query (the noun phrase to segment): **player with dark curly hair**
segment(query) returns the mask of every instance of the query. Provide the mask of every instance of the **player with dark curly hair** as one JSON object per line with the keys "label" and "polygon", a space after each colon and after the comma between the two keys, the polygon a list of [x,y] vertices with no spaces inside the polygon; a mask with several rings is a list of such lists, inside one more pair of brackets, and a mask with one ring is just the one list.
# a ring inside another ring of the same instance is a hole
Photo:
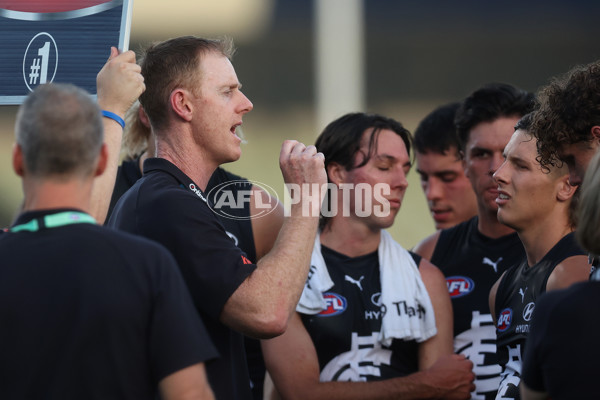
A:
{"label": "player with dark curly hair", "polygon": [[600,143],[600,60],[589,64],[575,67],[562,76],[553,78],[549,84],[541,89],[538,95],[539,109],[535,112],[531,132],[538,141],[539,162],[543,165],[552,165],[554,158],[566,163],[569,169],[571,185],[577,185],[581,184],[586,169],[592,156],[596,153]]}

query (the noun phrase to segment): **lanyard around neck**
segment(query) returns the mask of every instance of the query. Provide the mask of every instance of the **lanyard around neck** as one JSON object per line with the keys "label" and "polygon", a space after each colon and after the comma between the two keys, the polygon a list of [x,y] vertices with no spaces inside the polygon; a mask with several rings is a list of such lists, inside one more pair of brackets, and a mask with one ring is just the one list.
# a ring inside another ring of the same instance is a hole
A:
{"label": "lanyard around neck", "polygon": [[44,228],[54,228],[71,224],[86,223],[96,224],[95,219],[89,215],[81,212],[69,211],[47,215],[43,217],[33,219],[26,223],[14,226],[8,230],[11,232],[27,231],[34,232]]}

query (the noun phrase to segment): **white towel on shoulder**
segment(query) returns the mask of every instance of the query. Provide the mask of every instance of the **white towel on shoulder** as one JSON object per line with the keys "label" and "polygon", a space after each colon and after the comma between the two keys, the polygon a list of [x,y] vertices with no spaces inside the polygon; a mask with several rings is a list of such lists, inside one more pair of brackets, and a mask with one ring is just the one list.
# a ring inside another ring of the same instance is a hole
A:
{"label": "white towel on shoulder", "polygon": [[[382,230],[378,253],[380,269],[382,311],[385,310],[379,340],[384,346],[390,346],[393,339],[424,341],[437,334],[433,307],[427,291],[420,275],[418,268],[409,252],[393,239],[387,231]],[[296,310],[301,313],[308,314],[318,314],[327,307],[322,294],[335,285],[330,277],[322,255],[319,235],[316,236],[311,258],[311,265],[307,281]]]}

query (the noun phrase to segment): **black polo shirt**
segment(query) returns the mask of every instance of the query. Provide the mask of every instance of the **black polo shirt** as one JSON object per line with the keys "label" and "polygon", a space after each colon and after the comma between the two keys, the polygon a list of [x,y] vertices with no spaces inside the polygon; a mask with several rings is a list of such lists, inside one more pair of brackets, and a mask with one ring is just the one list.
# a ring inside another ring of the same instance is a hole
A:
{"label": "black polo shirt", "polygon": [[250,399],[249,380],[242,335],[230,329],[218,320],[226,302],[239,286],[255,269],[256,265],[250,262],[245,253],[236,246],[207,204],[205,195],[191,179],[169,161],[152,157],[144,162],[144,175],[118,202],[109,221],[110,226],[147,237],[162,244],[170,250],[178,263],[196,306],[221,356],[216,360],[207,363],[207,374],[217,399]]}
{"label": "black polo shirt", "polygon": [[25,225],[28,229],[0,234],[0,399],[154,399],[157,393],[157,383],[166,376],[191,365],[216,357],[216,352],[203,325],[195,313],[191,299],[173,257],[161,246],[146,239],[108,229],[91,223],[67,223],[53,227],[45,222],[53,217],[92,218],[72,210],[48,210],[23,213],[12,227]]}

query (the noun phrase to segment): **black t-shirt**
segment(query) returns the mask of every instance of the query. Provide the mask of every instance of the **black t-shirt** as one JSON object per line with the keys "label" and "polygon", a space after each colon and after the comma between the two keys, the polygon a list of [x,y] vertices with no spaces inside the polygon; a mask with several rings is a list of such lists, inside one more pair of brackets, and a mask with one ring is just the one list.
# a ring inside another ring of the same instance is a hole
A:
{"label": "black t-shirt", "polygon": [[[249,259],[256,262],[256,253],[250,217],[250,207],[248,201],[235,203],[241,207],[231,207],[229,202],[224,202],[221,208],[223,213],[217,214],[227,233],[242,250],[247,254]],[[237,175],[223,169],[220,167],[215,170],[208,183],[205,192],[209,201],[216,200],[209,195],[217,193],[213,189],[218,188],[227,183],[226,189],[233,199],[239,199],[241,196],[240,191],[250,191],[252,187],[251,182]],[[118,170],[115,184],[106,220],[108,221],[118,200],[129,189],[142,177],[142,172],[139,168],[139,158],[123,161]],[[225,214],[230,217],[224,217]]]}
{"label": "black t-shirt", "polygon": [[[252,188],[252,183],[247,180],[220,167],[215,170],[206,187],[207,200],[213,204],[220,204],[219,208],[220,212],[216,214],[226,231],[227,235],[231,237],[235,244],[247,254],[248,259],[256,263],[257,259],[252,224],[250,218],[250,201],[235,201],[239,199],[248,198],[244,192],[249,192]],[[245,337],[245,345],[248,365],[251,381],[252,393],[255,400],[261,400],[263,396],[263,386],[266,368],[263,359],[259,340]],[[106,221],[108,221],[119,198],[142,177],[142,172],[139,167],[139,157],[133,160],[124,160],[119,167]],[[232,201],[220,201],[219,194],[223,194],[223,187]]]}
{"label": "black t-shirt", "polygon": [[478,216],[453,227],[442,230],[431,260],[434,265],[438,266],[445,276],[452,303],[454,314],[454,347],[456,352],[464,355],[474,363],[473,371],[476,376],[475,382],[476,390],[471,394],[475,398],[494,399],[499,385],[501,368],[498,363],[496,351],[496,335],[489,307],[489,291],[505,270],[519,262],[525,255],[521,241],[516,233],[511,234],[495,239],[484,236],[478,231]]}
{"label": "black t-shirt", "polygon": [[144,162],[144,176],[119,200],[109,221],[110,226],[147,237],[164,245],[175,257],[197,308],[221,357],[206,364],[209,381],[218,399],[250,399],[249,379],[243,344],[243,336],[222,324],[219,319],[225,303],[242,282],[255,270],[256,266],[248,259],[246,254],[235,245],[207,204],[205,195],[192,180],[166,159],[152,158]]}
{"label": "black t-shirt", "polygon": [[600,386],[597,381],[598,373],[597,363],[600,358],[600,348],[597,344],[597,334],[600,330],[600,282],[581,282],[573,285],[567,289],[548,292],[538,299],[524,355],[522,375],[523,382],[533,390],[547,392],[553,400],[569,400],[574,399],[593,400],[600,399]]}
{"label": "black t-shirt", "polygon": [[535,310],[537,300],[546,290],[546,285],[549,277],[557,265],[568,257],[586,254],[576,242],[574,233],[568,233],[537,263],[529,268],[526,258],[519,264],[509,269],[504,276],[498,287],[494,308],[497,321],[497,345],[500,364],[503,368],[502,379],[498,393],[498,397],[509,399],[521,399],[518,386],[520,381],[522,357],[530,327],[530,322]]}
{"label": "black t-shirt", "polygon": [[23,213],[14,225],[28,225],[33,231],[10,232],[0,235],[0,362],[0,399],[154,399],[157,392],[157,383],[166,376],[181,369],[217,356],[216,351],[194,309],[191,299],[173,257],[161,246],[146,239],[87,223],[67,224],[51,227],[43,222],[65,213],[71,220],[82,215],[71,210],[52,210]]}
{"label": "black t-shirt", "polygon": [[[310,335],[317,352],[321,374],[321,381],[373,381],[404,376],[418,371],[418,344],[414,341],[393,340],[391,347],[383,347],[378,340],[382,319],[380,298],[381,290],[379,260],[377,251],[363,256],[351,258],[321,245],[321,251],[334,286],[324,295],[330,307],[319,314],[313,315],[300,314],[305,327]],[[413,255],[418,266],[420,257]]]}

